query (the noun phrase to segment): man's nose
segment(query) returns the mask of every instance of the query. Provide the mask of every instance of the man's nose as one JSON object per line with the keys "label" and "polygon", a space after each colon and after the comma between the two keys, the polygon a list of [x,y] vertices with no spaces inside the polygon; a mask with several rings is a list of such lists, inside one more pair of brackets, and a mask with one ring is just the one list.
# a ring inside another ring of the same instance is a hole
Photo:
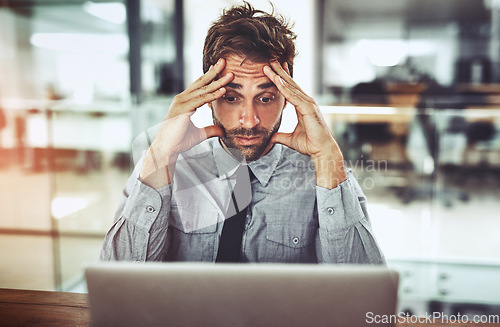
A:
{"label": "man's nose", "polygon": [[259,124],[260,122],[256,109],[253,103],[245,103],[241,110],[240,115],[240,125],[246,128],[252,128]]}

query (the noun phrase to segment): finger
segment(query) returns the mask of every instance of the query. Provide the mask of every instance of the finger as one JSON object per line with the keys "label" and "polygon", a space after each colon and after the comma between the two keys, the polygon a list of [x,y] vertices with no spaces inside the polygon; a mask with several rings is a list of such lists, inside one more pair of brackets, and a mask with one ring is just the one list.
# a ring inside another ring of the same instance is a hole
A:
{"label": "finger", "polygon": [[198,89],[208,84],[216,78],[216,76],[222,72],[225,66],[225,60],[224,58],[220,58],[215,65],[208,70],[205,74],[200,77],[187,88],[186,90],[188,93]]}
{"label": "finger", "polygon": [[196,111],[196,110],[205,104],[216,100],[224,95],[227,90],[223,87],[209,93],[201,94],[195,97],[191,97],[185,100],[187,96],[183,94],[184,98],[180,98],[180,95],[177,95],[174,99],[166,117],[168,119],[184,115],[192,116]]}
{"label": "finger", "polygon": [[189,110],[190,115],[191,114],[195,114],[194,113],[197,109],[205,104],[209,103],[218,99],[223,96],[226,92],[226,88],[222,87],[213,92],[205,93],[199,95],[195,97],[193,97],[183,105],[187,108],[193,108]]}
{"label": "finger", "polygon": [[293,79],[290,74],[289,68],[287,62],[285,62],[281,65],[276,61],[272,62],[271,61],[271,66],[276,72],[285,82],[285,84],[289,84],[292,89],[298,90],[294,93],[299,93],[299,96],[303,98],[306,101],[310,102],[314,102],[314,99],[306,94],[300,87]]}
{"label": "finger", "polygon": [[300,113],[304,114],[303,110],[297,107],[301,107],[307,106],[309,100],[301,96],[303,93],[299,90],[295,88],[291,85],[287,83],[269,67],[265,65],[264,72],[274,83],[280,92],[286,99],[288,101],[298,109]]}
{"label": "finger", "polygon": [[188,93],[185,91],[178,95],[174,98],[175,106],[177,109],[175,112],[171,112],[170,117],[178,115],[183,113],[187,113],[194,112],[198,108],[207,103],[215,100],[221,97],[225,92],[225,88],[221,87],[223,86],[231,81],[234,77],[234,73],[228,73],[218,80],[211,83],[197,90],[192,91]]}
{"label": "finger", "polygon": [[278,132],[274,134],[270,141],[270,143],[274,144],[277,143],[282,144],[290,148],[294,148],[292,146],[292,137],[293,133],[284,133]]}
{"label": "finger", "polygon": [[291,76],[291,75],[288,64],[285,60],[285,62],[283,62],[282,66],[284,70],[285,70],[287,74]]}
{"label": "finger", "polygon": [[288,88],[294,93],[298,94],[301,93],[303,94],[303,91],[294,84],[292,84],[283,79],[278,73],[269,66],[264,66],[263,70],[266,75],[269,78],[274,82],[279,78],[283,85]]}
{"label": "finger", "polygon": [[203,128],[203,131],[206,137],[206,138],[217,137],[223,138],[225,135],[223,130],[220,126],[214,125],[210,125],[212,126],[207,126]]}
{"label": "finger", "polygon": [[[290,72],[285,71],[285,70],[282,66],[278,61],[271,61],[270,64],[271,64],[271,68],[281,77],[287,82],[289,83],[304,93],[300,87],[295,82],[291,77],[289,73]],[[287,65],[286,61],[285,64]]]}
{"label": "finger", "polygon": [[295,95],[301,99],[306,102],[314,102],[314,99],[310,97],[306,94],[299,88],[295,85],[297,84],[291,84],[284,80],[283,78],[279,77],[281,83]]}
{"label": "finger", "polygon": [[215,65],[214,65],[203,75],[196,81],[192,84],[193,89],[197,89],[211,82],[212,81],[224,70],[226,63],[224,58],[220,58]]}
{"label": "finger", "polygon": [[224,75],[224,76],[217,80],[211,82],[211,83],[191,92],[189,95],[190,98],[199,96],[203,94],[213,92],[219,89],[228,83],[234,78],[234,74],[232,73],[228,73]]}

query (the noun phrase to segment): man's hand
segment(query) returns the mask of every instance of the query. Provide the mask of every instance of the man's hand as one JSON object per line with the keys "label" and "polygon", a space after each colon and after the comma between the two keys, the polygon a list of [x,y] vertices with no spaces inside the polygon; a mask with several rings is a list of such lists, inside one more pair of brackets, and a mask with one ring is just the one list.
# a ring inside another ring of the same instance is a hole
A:
{"label": "man's hand", "polygon": [[265,66],[263,71],[274,83],[280,92],[286,99],[290,103],[295,107],[298,121],[296,128],[292,133],[276,133],[271,140],[271,143],[280,143],[289,147],[303,154],[311,157],[315,165],[317,185],[330,189],[334,188],[347,179],[344,167],[343,156],[326,123],[314,99],[308,96],[294,81],[288,73],[288,66],[285,62],[283,67],[276,61],[272,61],[270,66]]}
{"label": "man's hand", "polygon": [[186,90],[174,97],[172,104],[159,130],[146,155],[143,168],[140,175],[141,180],[148,185],[154,188],[158,188],[170,184],[178,155],[183,152],[188,150],[194,146],[211,137],[224,137],[224,131],[218,126],[213,125],[202,128],[197,128],[192,122],[190,118],[196,111],[200,107],[221,97],[225,94],[226,90],[223,86],[229,82],[234,78],[232,73],[228,73],[217,80],[214,80],[223,70],[225,66],[225,60],[221,58],[218,62],[186,89]]}

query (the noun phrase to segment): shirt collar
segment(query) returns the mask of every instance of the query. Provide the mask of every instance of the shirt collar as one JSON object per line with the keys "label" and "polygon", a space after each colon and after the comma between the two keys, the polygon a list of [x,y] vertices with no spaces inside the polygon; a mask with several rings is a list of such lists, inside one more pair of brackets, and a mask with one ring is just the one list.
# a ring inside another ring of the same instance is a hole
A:
{"label": "shirt collar", "polygon": [[231,177],[239,166],[243,164],[249,166],[252,172],[262,185],[266,186],[270,179],[280,159],[282,151],[282,146],[279,144],[275,144],[267,154],[257,160],[248,163],[244,162],[240,162],[228,153],[222,146],[218,138],[213,138],[213,156],[219,179],[223,179]]}

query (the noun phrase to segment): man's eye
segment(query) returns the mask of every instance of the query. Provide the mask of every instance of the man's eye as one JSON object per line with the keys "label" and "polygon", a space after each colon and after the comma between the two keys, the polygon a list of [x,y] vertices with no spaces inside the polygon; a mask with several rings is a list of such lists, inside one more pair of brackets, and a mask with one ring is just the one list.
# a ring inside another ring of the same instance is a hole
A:
{"label": "man's eye", "polygon": [[236,102],[237,98],[233,96],[225,96],[223,97],[226,102],[231,103]]}
{"label": "man's eye", "polygon": [[274,99],[275,98],[265,97],[261,97],[260,96],[259,101],[266,104],[268,103],[271,103]]}

